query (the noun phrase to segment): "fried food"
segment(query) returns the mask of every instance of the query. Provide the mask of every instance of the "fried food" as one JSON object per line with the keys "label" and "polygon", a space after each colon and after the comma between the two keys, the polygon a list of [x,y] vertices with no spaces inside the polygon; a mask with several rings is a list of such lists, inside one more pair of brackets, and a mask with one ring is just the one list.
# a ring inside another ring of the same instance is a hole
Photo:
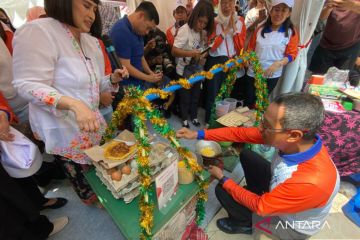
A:
{"label": "fried food", "polygon": [[105,158],[112,160],[122,160],[126,158],[135,151],[136,147],[136,145],[128,146],[126,143],[117,141],[114,141],[107,145],[104,150],[104,154]]}
{"label": "fried food", "polygon": [[215,152],[212,148],[208,147],[205,147],[201,149],[200,152],[202,156],[209,157],[213,157],[215,156]]}

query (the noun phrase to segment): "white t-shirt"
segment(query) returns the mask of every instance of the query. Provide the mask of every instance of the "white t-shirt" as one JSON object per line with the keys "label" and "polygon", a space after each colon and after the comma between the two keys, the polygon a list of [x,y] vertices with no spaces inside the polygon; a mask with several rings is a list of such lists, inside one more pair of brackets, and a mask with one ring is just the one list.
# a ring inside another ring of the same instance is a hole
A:
{"label": "white t-shirt", "polygon": [[[264,33],[265,38],[261,36],[261,32],[263,28],[262,26],[258,31],[256,37],[256,44],[255,51],[263,70],[267,70],[275,61],[278,61],[284,58],[286,49],[292,35],[292,31],[289,27],[288,33],[288,37],[286,37],[284,32],[280,31],[273,31]],[[282,73],[283,67],[281,67],[275,71],[271,77],[271,78],[275,78],[280,77]],[[250,64],[247,72],[247,76],[254,77],[255,75],[252,65]]]}
{"label": "white t-shirt", "polygon": [[[205,37],[206,36],[206,32],[204,30],[201,35],[199,32],[196,32],[189,27],[187,23],[180,28],[176,37],[175,36],[174,45],[175,47],[180,49],[187,50],[191,50],[198,49],[201,51],[204,47],[206,42],[205,38],[202,41],[201,36]],[[191,57],[177,57],[176,61],[177,59],[176,72],[182,77],[185,66],[189,64],[191,60]]]}
{"label": "white t-shirt", "polygon": [[[99,111],[99,93],[105,91],[111,91],[112,86],[108,76],[104,76],[104,57],[98,40],[86,33],[81,33],[80,40],[83,53],[67,26],[52,18],[43,18],[26,24],[17,30],[13,41],[14,45],[13,65],[14,69],[14,86],[22,97],[29,101],[29,117],[32,130],[45,144],[47,153],[63,156],[81,164],[90,163],[89,158],[85,155],[84,150],[99,144],[106,127],[106,123]],[[60,110],[55,107],[62,96],[68,96],[80,100],[92,110],[99,122],[101,129],[92,133],[80,131],[74,112],[67,110]]]}

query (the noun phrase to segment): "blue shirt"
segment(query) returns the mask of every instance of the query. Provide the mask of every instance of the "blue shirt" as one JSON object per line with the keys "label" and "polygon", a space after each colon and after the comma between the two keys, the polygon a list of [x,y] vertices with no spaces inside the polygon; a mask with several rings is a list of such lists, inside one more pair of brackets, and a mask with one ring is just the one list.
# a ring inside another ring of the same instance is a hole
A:
{"label": "blue shirt", "polygon": [[[125,16],[115,23],[110,32],[110,36],[114,47],[119,58],[129,59],[132,66],[133,66],[140,71],[143,71],[142,62],[142,58],[144,55],[144,44],[143,37],[135,33],[129,21],[127,16]],[[129,76],[129,78],[122,81],[121,83],[123,86],[130,85],[138,86],[143,87],[145,81]]]}

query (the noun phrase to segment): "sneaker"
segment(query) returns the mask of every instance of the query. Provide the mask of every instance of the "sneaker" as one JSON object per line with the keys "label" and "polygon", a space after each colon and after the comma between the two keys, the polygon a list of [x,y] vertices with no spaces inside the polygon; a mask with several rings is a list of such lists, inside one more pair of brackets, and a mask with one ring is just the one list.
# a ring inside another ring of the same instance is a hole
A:
{"label": "sneaker", "polygon": [[197,118],[196,118],[192,120],[192,124],[197,127],[199,127],[201,125]]}
{"label": "sneaker", "polygon": [[63,216],[65,217],[60,217],[55,219],[51,221],[53,224],[53,229],[51,233],[48,235],[51,236],[59,232],[60,231],[68,224],[69,220],[67,216]]}
{"label": "sneaker", "polygon": [[182,125],[183,127],[190,128],[189,124],[187,120],[184,120],[182,123]]}

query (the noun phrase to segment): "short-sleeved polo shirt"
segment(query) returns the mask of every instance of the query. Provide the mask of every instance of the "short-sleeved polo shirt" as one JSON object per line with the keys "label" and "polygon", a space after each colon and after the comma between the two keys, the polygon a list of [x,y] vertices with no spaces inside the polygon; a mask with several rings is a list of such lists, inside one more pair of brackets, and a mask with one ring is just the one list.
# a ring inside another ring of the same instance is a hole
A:
{"label": "short-sleeved polo shirt", "polygon": [[[142,58],[144,55],[144,44],[143,37],[137,34],[133,29],[131,25],[127,16],[125,16],[114,24],[110,32],[110,36],[115,49],[117,54],[119,58],[129,59],[132,66],[133,66],[140,71],[143,71],[142,62]],[[129,76],[129,78],[122,81],[121,84],[124,86],[128,85],[143,86],[145,82],[139,79]]]}

